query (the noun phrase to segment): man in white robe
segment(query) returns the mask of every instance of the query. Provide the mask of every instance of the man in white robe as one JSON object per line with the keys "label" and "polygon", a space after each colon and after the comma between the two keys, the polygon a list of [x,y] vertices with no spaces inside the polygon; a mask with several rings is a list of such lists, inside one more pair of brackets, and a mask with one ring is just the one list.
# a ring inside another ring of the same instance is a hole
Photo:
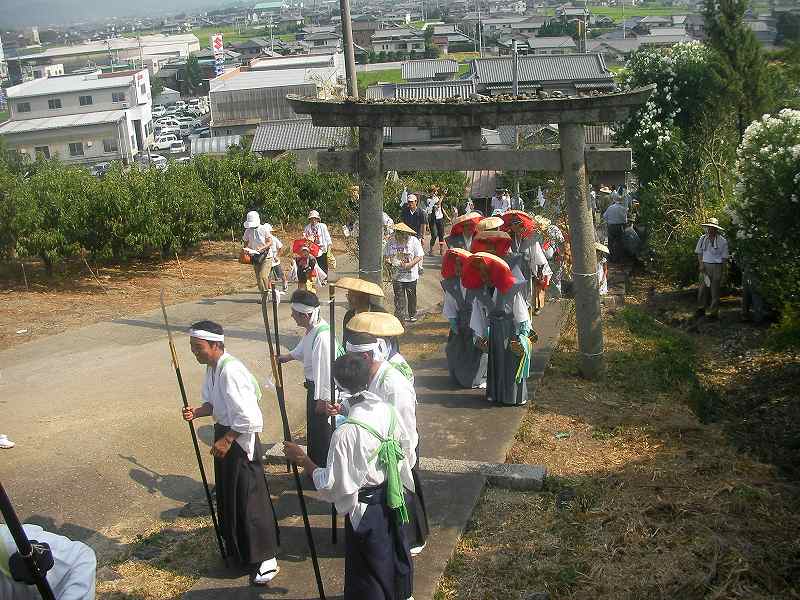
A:
{"label": "man in white robe", "polygon": [[251,569],[251,582],[256,585],[264,585],[273,579],[279,571],[276,556],[278,541],[277,526],[261,458],[263,454],[258,435],[263,429],[263,419],[259,403],[261,392],[256,379],[241,362],[225,351],[223,326],[211,321],[200,321],[192,325],[189,332],[191,349],[198,362],[207,366],[202,392],[203,405],[196,407],[189,406],[183,409],[183,418],[187,421],[206,416],[214,416],[214,442],[211,452],[214,458],[217,506],[220,526],[227,553],[242,565]]}

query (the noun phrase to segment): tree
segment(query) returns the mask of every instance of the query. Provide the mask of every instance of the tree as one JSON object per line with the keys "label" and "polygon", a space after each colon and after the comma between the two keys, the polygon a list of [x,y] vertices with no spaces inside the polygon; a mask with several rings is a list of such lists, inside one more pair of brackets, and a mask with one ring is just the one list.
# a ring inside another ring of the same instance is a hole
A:
{"label": "tree", "polygon": [[776,23],[776,29],[777,33],[776,42],[780,45],[800,42],[800,14],[784,12],[778,16]]}
{"label": "tree", "polygon": [[153,99],[154,99],[161,95],[165,87],[163,81],[157,76],[153,76],[150,81],[151,85],[151,94]]}
{"label": "tree", "polygon": [[184,70],[183,93],[190,96],[195,94],[200,88],[202,84],[202,75],[198,59],[194,56],[189,56]]}
{"label": "tree", "polygon": [[744,23],[744,14],[749,6],[749,0],[704,0],[703,13],[707,37],[706,44],[717,53],[712,64],[712,70],[719,84],[723,87],[727,100],[737,119],[737,127],[741,138],[748,123],[762,114],[768,103],[767,64],[760,45],[752,30]]}

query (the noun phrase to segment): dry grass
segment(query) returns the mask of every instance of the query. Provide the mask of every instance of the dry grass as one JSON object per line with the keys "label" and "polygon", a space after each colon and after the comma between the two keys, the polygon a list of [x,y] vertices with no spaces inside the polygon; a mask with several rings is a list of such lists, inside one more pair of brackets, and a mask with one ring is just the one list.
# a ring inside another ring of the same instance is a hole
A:
{"label": "dry grass", "polygon": [[440,584],[437,600],[519,598],[525,592],[548,592],[553,599],[734,598],[800,598],[800,518],[797,486],[776,476],[776,469],[739,452],[725,424],[703,424],[691,409],[718,406],[720,385],[736,377],[735,369],[718,373],[714,365],[721,361],[707,346],[708,335],[694,336],[652,317],[639,305],[605,317],[607,375],[601,382],[587,382],[576,377],[574,322],[567,321],[559,347],[508,457],[509,461],[545,464],[551,474],[543,493],[524,493],[488,488]]}

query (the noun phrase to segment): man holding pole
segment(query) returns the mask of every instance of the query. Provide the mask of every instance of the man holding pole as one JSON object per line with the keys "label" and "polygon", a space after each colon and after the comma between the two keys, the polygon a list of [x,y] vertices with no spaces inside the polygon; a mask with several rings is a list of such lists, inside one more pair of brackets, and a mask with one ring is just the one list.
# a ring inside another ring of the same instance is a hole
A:
{"label": "man holding pole", "polygon": [[223,326],[211,321],[200,321],[192,325],[189,332],[191,350],[199,363],[208,365],[202,391],[203,404],[198,407],[187,406],[183,411],[183,417],[187,422],[207,415],[215,418],[213,453],[217,491],[217,504],[222,532],[228,554],[236,558],[241,564],[252,568],[251,582],[256,585],[265,585],[279,573],[276,555],[278,543],[276,522],[261,460],[263,453],[258,435],[263,429],[263,419],[259,405],[261,391],[255,378],[244,365],[225,350]]}

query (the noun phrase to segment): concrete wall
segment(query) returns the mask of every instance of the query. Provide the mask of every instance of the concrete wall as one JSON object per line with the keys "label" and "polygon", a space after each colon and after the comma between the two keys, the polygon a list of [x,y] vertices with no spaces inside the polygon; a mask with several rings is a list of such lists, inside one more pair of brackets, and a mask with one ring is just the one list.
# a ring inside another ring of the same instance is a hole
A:
{"label": "concrete wall", "polygon": [[[128,125],[124,119],[118,123],[35,132],[3,135],[4,142],[11,148],[35,158],[35,147],[48,146],[51,158],[57,157],[64,163],[91,163],[132,158],[135,152],[131,143]],[[70,156],[69,143],[81,142],[83,146],[83,156]],[[115,142],[118,149],[107,153],[104,147],[104,140]]]}
{"label": "concrete wall", "polygon": [[316,84],[311,83],[296,86],[270,87],[231,91],[211,91],[210,96],[210,102],[212,126],[224,129],[234,125],[240,125],[245,121],[264,122],[297,118],[286,98],[287,93],[308,96],[317,96]]}

